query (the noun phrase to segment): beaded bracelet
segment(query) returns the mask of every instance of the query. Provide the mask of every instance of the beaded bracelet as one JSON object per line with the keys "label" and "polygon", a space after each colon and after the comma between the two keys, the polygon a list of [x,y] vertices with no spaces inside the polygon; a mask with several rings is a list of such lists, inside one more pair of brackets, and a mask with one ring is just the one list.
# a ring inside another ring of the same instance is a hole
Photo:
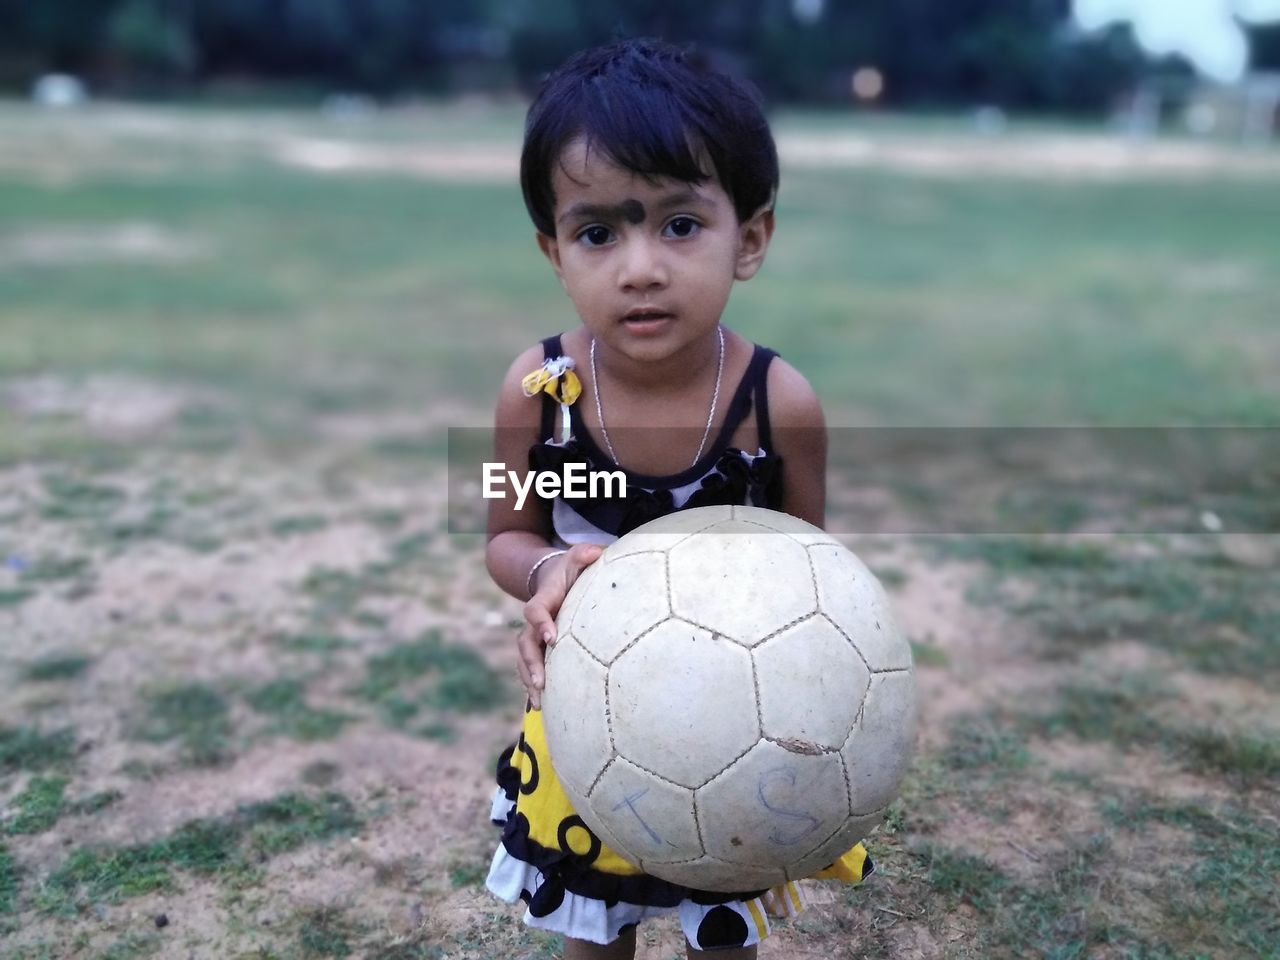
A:
{"label": "beaded bracelet", "polygon": [[530,570],[527,579],[526,586],[527,592],[531,598],[534,594],[534,588],[533,584],[536,573],[541,566],[548,561],[553,558],[567,553],[569,551],[562,549],[558,549],[547,553],[537,560]]}

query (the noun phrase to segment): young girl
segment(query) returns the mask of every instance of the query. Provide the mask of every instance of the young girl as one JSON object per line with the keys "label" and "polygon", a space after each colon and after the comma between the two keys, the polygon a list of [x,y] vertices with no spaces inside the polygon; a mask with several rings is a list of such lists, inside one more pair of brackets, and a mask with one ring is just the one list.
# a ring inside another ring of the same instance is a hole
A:
{"label": "young girl", "polygon": [[[643,873],[600,842],[574,813],[550,764],[541,722],[544,648],[555,640],[555,616],[575,578],[615,539],[656,516],[696,506],[731,503],[765,506],[823,525],[826,445],[821,407],[806,379],[778,357],[720,325],[733,281],[750,279],[760,267],[772,234],[778,173],[775,145],[757,100],[731,79],[709,70],[677,49],[650,41],[628,41],[577,55],[550,77],[528,113],[520,179],[540,246],[581,318],[581,326],[521,353],[507,372],[496,407],[496,459],[545,471],[572,462],[626,473],[628,495],[621,499],[530,501],[519,511],[512,500],[491,501],[486,560],[496,584],[525,603],[526,624],[518,640],[518,667],[529,696],[521,737],[500,759],[492,819],[504,830],[486,885],[505,902],[526,901],[526,924],[566,935],[566,958],[632,958],[637,923],[647,917],[678,910],[691,958],[713,949],[726,958],[751,958],[769,930],[768,915],[794,915],[803,905],[797,885],[725,894],[691,890]],[[818,875],[858,883],[872,868],[860,844]]]}

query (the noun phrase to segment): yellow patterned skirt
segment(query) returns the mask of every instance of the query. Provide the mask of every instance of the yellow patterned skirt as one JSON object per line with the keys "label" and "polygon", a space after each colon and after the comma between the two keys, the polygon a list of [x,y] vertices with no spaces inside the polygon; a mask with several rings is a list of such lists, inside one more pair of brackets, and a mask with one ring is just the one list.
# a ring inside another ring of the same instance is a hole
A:
{"label": "yellow patterned skirt", "polygon": [[[527,907],[523,921],[529,926],[607,945],[648,917],[677,912],[685,935],[694,949],[709,950],[755,945],[770,933],[769,917],[794,916],[805,908],[802,888],[793,881],[762,892],[739,895],[698,891],[648,875],[604,844],[576,814],[551,765],[545,739],[541,712],[527,708],[520,738],[500,756],[491,817],[503,832],[487,878],[487,888],[508,904],[522,899]],[[873,865],[861,842],[813,877],[857,884],[872,873]]]}

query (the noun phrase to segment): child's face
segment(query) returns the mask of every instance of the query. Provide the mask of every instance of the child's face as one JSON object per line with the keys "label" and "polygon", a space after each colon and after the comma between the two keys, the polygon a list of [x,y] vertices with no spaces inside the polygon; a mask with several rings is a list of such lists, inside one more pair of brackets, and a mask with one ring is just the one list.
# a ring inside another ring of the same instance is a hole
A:
{"label": "child's face", "polygon": [[634,360],[646,362],[665,360],[712,333],[719,321],[735,279],[750,279],[761,264],[773,227],[772,211],[765,209],[740,225],[730,197],[715,178],[698,185],[669,178],[650,179],[618,166],[575,139],[565,148],[553,173],[556,237],[538,236],[538,241],[587,328],[595,338]]}

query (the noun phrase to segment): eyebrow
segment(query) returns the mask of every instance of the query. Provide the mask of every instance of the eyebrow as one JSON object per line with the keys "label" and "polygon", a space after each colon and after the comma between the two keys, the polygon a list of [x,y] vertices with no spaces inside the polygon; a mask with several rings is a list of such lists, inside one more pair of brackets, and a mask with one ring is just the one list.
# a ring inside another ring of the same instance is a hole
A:
{"label": "eyebrow", "polygon": [[[578,219],[599,219],[607,221],[625,220],[624,203],[615,205],[595,204],[584,202],[573,204],[557,219],[557,223]],[[707,207],[712,205],[711,201],[692,189],[689,188],[664,195],[659,201],[652,205],[653,210],[659,212],[676,207],[687,206]]]}

